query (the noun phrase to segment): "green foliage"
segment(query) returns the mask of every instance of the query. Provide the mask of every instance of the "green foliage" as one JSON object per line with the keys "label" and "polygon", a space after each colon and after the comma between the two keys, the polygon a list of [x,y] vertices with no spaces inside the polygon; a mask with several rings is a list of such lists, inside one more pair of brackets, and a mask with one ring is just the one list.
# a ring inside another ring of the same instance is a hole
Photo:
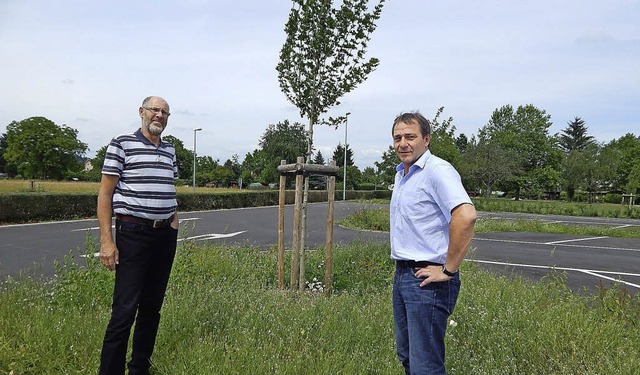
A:
{"label": "green foliage", "polygon": [[312,124],[316,123],[321,114],[326,112],[328,108],[339,104],[339,98],[357,87],[379,64],[378,59],[374,58],[364,61],[369,40],[382,11],[384,0],[380,0],[371,13],[367,11],[367,0],[343,0],[339,9],[333,9],[331,0],[294,0],[285,29],[287,36],[280,52],[280,60],[276,68],[281,89],[286,96],[300,111],[301,117],[309,118]]}
{"label": "green foliage", "polygon": [[6,147],[3,156],[7,164],[14,165],[18,173],[27,178],[53,179],[62,180],[72,172],[76,172],[82,169],[81,158],[87,149],[87,145],[77,139],[78,131],[65,125],[59,126],[44,117],[32,117],[18,122],[14,121],[7,126],[7,132],[5,137]]}
{"label": "green foliage", "polygon": [[296,123],[291,124],[288,120],[275,124],[269,125],[259,142],[261,149],[256,151],[252,154],[248,154],[243,165],[243,179],[245,183],[258,182],[266,184],[279,182],[279,175],[277,168],[283,159],[288,163],[295,163],[298,157],[305,155],[306,141],[307,135],[302,124]]}
{"label": "green foliage", "polygon": [[511,105],[506,105],[494,111],[488,123],[479,130],[479,140],[494,141],[506,150],[510,150],[517,161],[520,173],[515,176],[511,181],[507,181],[510,185],[505,186],[503,190],[515,190],[517,200],[523,188],[532,186],[543,189],[549,189],[547,178],[539,181],[535,173],[540,168],[549,168],[557,170],[561,160],[561,151],[556,147],[557,139],[549,135],[549,129],[551,125],[550,116],[546,112],[531,105],[519,106],[515,111]]}
{"label": "green foliage", "polygon": [[0,223],[34,222],[56,220],[67,220],[91,217],[95,217],[97,197],[97,194],[71,194],[49,193],[35,191],[30,193],[0,194]]}
{"label": "green foliage", "polygon": [[573,121],[567,123],[567,128],[563,129],[562,134],[560,135],[559,148],[566,153],[574,151],[580,151],[595,143],[594,137],[587,135],[588,128],[587,127],[584,120],[579,117],[575,117]]}
{"label": "green foliage", "polygon": [[[629,208],[620,204],[609,204],[605,203],[591,204],[593,203],[546,201],[541,200],[533,201],[518,201],[503,199],[474,199],[473,201],[475,206],[478,211],[494,212],[516,212],[540,214],[561,215],[575,216],[598,217],[625,218],[640,219],[640,207],[635,207]],[[586,194],[576,194],[576,197],[586,202],[588,198]]]}
{"label": "green foliage", "polygon": [[442,121],[439,119],[445,107],[439,107],[434,117],[430,122],[431,126],[431,140],[429,146],[429,148],[433,154],[451,163],[454,167],[459,168],[459,164],[461,153],[457,145],[454,135],[456,127],[453,124],[453,118],[451,117]]}
{"label": "green foliage", "polygon": [[604,146],[603,150],[604,158],[603,164],[610,172],[610,181],[608,181],[613,188],[624,189],[628,182],[632,171],[640,162],[640,136],[636,136],[630,133],[618,139],[613,140]]}
{"label": "green foliage", "polygon": [[381,182],[386,186],[394,183],[396,172],[396,168],[400,162],[398,158],[392,145],[391,144],[383,154],[380,162],[373,162],[377,169],[377,173],[379,177]]}
{"label": "green foliage", "polygon": [[193,169],[194,155],[192,150],[185,148],[183,141],[174,136],[170,135],[163,135],[162,140],[169,143],[175,147],[176,153],[176,159],[178,168],[179,178],[184,179],[193,180]]}
{"label": "green foliage", "polygon": [[491,139],[481,139],[476,143],[471,143],[466,146],[466,150],[461,159],[459,172],[467,189],[476,188],[483,191],[486,197],[491,196],[495,186],[502,182],[511,180],[520,173],[520,167],[512,150],[506,148],[496,141]]}
{"label": "green foliage", "polygon": [[370,73],[380,64],[378,58],[371,58],[365,61],[368,43],[380,17],[385,0],[380,0],[370,13],[368,9],[368,0],[344,0],[337,9],[333,8],[333,0],[294,0],[285,29],[287,37],[280,51],[279,62],[276,67],[280,88],[290,102],[298,108],[301,116],[309,119],[306,159],[308,163],[313,149],[313,127],[319,123],[325,123],[335,126],[347,121],[347,115],[322,121],[319,117],[332,107],[340,104],[339,99],[365,81]]}
{"label": "green foliage", "polygon": [[[344,167],[345,155],[345,146],[339,143],[334,150],[332,156],[332,161],[333,159],[338,167]],[[355,164],[353,158],[353,151],[347,143],[346,148],[346,156],[347,166],[352,166]]]}

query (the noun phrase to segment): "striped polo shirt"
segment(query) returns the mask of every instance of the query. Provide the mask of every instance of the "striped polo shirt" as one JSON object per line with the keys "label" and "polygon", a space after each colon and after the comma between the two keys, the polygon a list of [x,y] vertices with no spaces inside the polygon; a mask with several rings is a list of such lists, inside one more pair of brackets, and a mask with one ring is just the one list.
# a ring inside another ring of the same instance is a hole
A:
{"label": "striped polo shirt", "polygon": [[104,164],[102,170],[103,174],[119,176],[119,180],[115,189],[112,202],[113,211],[117,214],[129,215],[154,220],[160,220],[170,218],[177,208],[177,201],[174,180],[178,178],[178,173],[175,148],[169,143],[161,141],[159,146],[152,144],[139,129],[133,134],[121,135],[114,138],[107,147]]}

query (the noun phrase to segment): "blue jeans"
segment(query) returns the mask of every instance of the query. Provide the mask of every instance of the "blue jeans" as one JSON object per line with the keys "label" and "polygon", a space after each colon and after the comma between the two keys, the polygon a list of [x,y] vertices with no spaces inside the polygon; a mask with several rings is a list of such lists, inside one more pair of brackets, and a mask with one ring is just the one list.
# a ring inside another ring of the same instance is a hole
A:
{"label": "blue jeans", "polygon": [[430,374],[446,374],[445,363],[445,348],[444,341],[448,318],[455,307],[461,284],[457,274],[446,282],[435,282],[422,287],[418,286],[424,279],[416,277],[414,268],[396,266],[393,288],[393,302],[394,322],[396,337],[397,355],[404,368],[407,375]]}
{"label": "blue jeans", "polygon": [[160,310],[162,306],[176,250],[178,231],[169,226],[156,229],[146,226],[116,220],[116,245],[119,251],[119,262],[116,269],[111,318],[105,333],[101,355],[100,374],[124,374],[127,348],[132,325],[135,319],[135,326],[132,347],[132,358],[128,365],[129,374],[147,374],[150,366],[150,360],[154,347],[160,319]]}

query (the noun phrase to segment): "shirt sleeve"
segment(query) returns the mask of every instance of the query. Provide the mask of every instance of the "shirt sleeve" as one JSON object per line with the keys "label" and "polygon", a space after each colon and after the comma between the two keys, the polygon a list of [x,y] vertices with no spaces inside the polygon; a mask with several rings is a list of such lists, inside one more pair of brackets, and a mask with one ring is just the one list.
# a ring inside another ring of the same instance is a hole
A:
{"label": "shirt sleeve", "polygon": [[460,176],[456,170],[451,165],[438,165],[435,172],[433,175],[434,198],[449,222],[451,219],[451,212],[453,209],[461,204],[473,202],[471,200],[462,184]]}
{"label": "shirt sleeve", "polygon": [[102,170],[102,174],[114,175],[121,176],[125,160],[125,153],[120,142],[118,138],[114,138],[108,146],[105,154],[105,158]]}

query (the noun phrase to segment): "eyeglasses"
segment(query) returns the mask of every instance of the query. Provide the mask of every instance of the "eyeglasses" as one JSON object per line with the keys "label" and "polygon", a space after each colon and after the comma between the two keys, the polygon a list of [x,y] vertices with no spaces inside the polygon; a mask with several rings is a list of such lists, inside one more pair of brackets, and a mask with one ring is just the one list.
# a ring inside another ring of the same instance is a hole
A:
{"label": "eyeglasses", "polygon": [[170,116],[170,112],[167,111],[163,109],[156,107],[142,107],[143,109],[148,110],[156,114],[158,113],[162,113],[165,116]]}

